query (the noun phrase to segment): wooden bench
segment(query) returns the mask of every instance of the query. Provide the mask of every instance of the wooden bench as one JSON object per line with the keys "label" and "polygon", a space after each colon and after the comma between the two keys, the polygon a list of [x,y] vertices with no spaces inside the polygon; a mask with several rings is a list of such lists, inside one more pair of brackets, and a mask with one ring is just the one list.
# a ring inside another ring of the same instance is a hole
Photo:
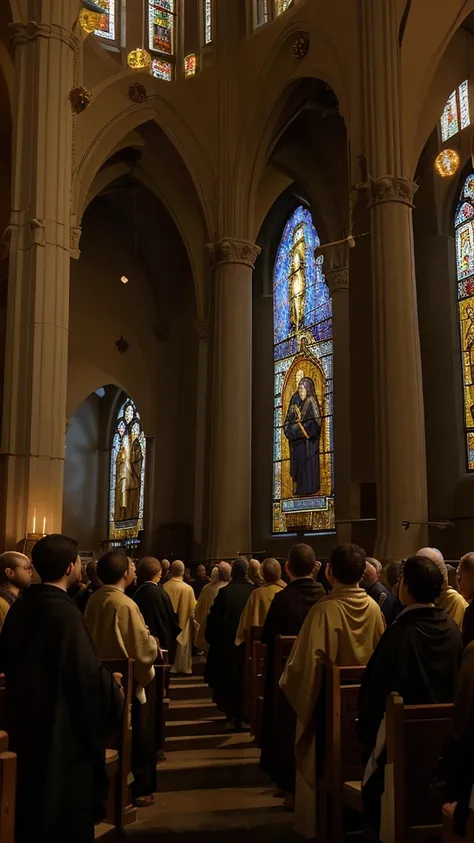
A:
{"label": "wooden bench", "polygon": [[260,641],[263,628],[258,626],[252,626],[245,644],[244,690],[244,717],[252,724],[255,719],[255,712],[256,704],[253,696],[255,688],[254,665],[254,647],[255,643]]}
{"label": "wooden bench", "polygon": [[[444,793],[442,785],[436,783],[436,774],[446,741],[451,733],[453,704],[404,706],[402,698],[396,694],[391,694],[387,701],[386,720],[386,737],[387,765],[385,771],[385,791],[383,799],[381,836],[386,843],[432,843],[442,839],[442,808]],[[343,788],[343,802],[362,812],[361,780],[353,779],[345,782]]]}
{"label": "wooden bench", "polygon": [[251,730],[254,735],[257,745],[260,745],[265,685],[266,661],[267,647],[259,641],[254,641],[253,669],[252,696],[252,709]]}
{"label": "wooden bench", "polygon": [[113,842],[119,840],[123,829],[127,825],[136,821],[137,809],[133,806],[130,793],[132,745],[131,714],[131,708],[134,680],[133,661],[126,659],[121,660],[105,660],[104,665],[113,673],[120,673],[123,677],[124,706],[119,725],[114,734],[111,735],[106,752],[106,765],[109,782],[109,795],[107,803],[105,820],[96,829],[96,839]]}
{"label": "wooden bench", "polygon": [[0,731],[0,843],[14,843],[15,829],[16,780],[17,757],[15,753],[8,751],[8,734],[4,731]]}
{"label": "wooden bench", "polygon": [[[325,745],[324,749],[323,776],[318,782],[318,812],[321,840],[327,840],[329,824],[331,840],[335,843],[340,843],[343,839],[343,804],[351,804],[350,795],[343,791],[344,782],[361,780],[363,775],[362,752],[357,735],[358,695],[366,666],[351,666],[341,667],[328,662],[323,666],[324,676],[323,683],[325,698]],[[361,795],[359,790],[358,801],[355,807],[359,807]]]}

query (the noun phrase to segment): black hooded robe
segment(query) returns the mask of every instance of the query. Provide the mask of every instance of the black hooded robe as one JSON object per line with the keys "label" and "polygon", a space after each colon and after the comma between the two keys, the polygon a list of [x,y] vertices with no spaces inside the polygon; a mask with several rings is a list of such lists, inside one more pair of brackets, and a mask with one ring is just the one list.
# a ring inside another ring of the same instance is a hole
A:
{"label": "black hooded robe", "polygon": [[209,645],[209,650],[205,674],[205,680],[213,690],[213,699],[219,710],[226,714],[227,719],[241,720],[243,713],[243,687],[245,652],[245,644],[235,647],[235,639],[242,612],[255,585],[247,577],[233,579],[225,588],[221,588],[209,613],[206,626],[206,639]]}
{"label": "black hooded robe", "polygon": [[81,613],[64,590],[52,585],[31,585],[10,609],[0,636],[0,672],[4,672],[6,685],[3,727],[8,732],[10,749],[17,753],[17,778],[16,843],[87,843],[94,840],[94,824],[103,818],[108,786],[105,764],[105,752],[108,730],[112,729],[121,707],[118,687],[109,671],[99,663]]}
{"label": "black hooded robe", "polygon": [[176,640],[181,631],[177,617],[168,594],[160,585],[152,582],[146,582],[139,586],[133,598],[139,608],[152,635],[159,640],[161,648],[168,651],[170,665],[174,663],[176,652]]}
{"label": "black hooded robe", "polygon": [[[378,731],[384,716],[387,696],[394,691],[402,697],[406,705],[427,705],[453,702],[455,694],[462,652],[462,638],[459,629],[449,618],[443,608],[421,606],[405,609],[393,624],[383,635],[366,668],[359,695],[358,733],[368,759],[375,746]],[[384,751],[378,761],[378,767],[363,789],[366,817],[375,832],[380,824],[380,801],[383,793],[385,756]]]}

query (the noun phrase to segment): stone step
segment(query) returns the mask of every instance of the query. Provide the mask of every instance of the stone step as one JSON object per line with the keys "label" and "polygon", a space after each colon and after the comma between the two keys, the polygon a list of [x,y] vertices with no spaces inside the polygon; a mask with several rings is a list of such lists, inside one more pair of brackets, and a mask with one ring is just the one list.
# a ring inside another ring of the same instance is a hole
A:
{"label": "stone step", "polygon": [[[166,740],[166,752],[184,750],[195,750],[224,748],[232,735],[228,732],[220,732],[213,734],[202,734],[192,735],[183,732],[183,734],[170,736],[168,732]],[[241,733],[242,741],[242,746],[247,746],[250,736],[249,732]]]}
{"label": "stone step", "polygon": [[184,720],[211,719],[220,715],[216,705],[209,699],[184,699],[175,701],[171,700],[166,716],[167,722],[175,720]]}
{"label": "stone step", "polygon": [[171,738],[179,736],[184,736],[188,737],[197,736],[206,736],[218,734],[222,734],[224,731],[225,718],[221,716],[220,717],[184,720],[168,720],[166,724],[166,734],[167,738]]}
{"label": "stone step", "polygon": [[[258,786],[269,781],[258,766],[260,753],[250,742],[250,735],[245,742],[245,735],[229,735],[226,745],[210,749],[174,751],[166,751],[167,760],[159,764],[158,772],[158,784],[160,792],[212,789],[217,787],[234,788]],[[247,746],[242,746],[243,741]]]}
{"label": "stone step", "polygon": [[194,657],[193,662],[192,671],[195,676],[203,676],[206,664],[206,657]]}
{"label": "stone step", "polygon": [[267,787],[245,787],[237,791],[222,787],[212,791],[203,789],[176,793],[159,793],[153,808],[139,811],[138,822],[125,828],[124,842],[141,841],[154,841],[177,838],[180,843],[196,843],[196,840],[206,843],[212,835],[216,837],[216,843],[243,843],[289,843],[295,839],[292,832],[293,815],[284,811],[282,801],[272,798],[272,790]]}
{"label": "stone step", "polygon": [[175,681],[170,684],[170,700],[210,699],[212,694],[211,689],[203,682],[196,681],[196,677],[192,676],[193,682],[181,682]]}

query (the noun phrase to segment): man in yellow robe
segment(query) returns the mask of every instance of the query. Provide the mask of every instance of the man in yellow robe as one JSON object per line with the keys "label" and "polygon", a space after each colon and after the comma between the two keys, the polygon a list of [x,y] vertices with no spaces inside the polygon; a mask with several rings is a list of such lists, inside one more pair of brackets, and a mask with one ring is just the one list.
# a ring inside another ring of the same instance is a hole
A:
{"label": "man in yellow robe", "polygon": [[249,636],[250,630],[252,626],[263,627],[267,615],[272,601],[275,595],[281,591],[285,586],[284,582],[281,579],[281,564],[275,559],[270,558],[263,561],[261,568],[261,572],[263,576],[263,584],[251,593],[242,613],[234,644],[238,646],[243,643]]}
{"label": "man in yellow robe", "polygon": [[441,597],[437,602],[437,605],[442,607],[450,618],[458,627],[462,631],[465,610],[467,609],[468,603],[461,594],[449,585],[448,576],[448,571],[442,554],[438,549],[430,547],[426,547],[417,552],[417,556],[427,558],[434,562],[442,574],[444,582]]}
{"label": "man in yellow robe", "polygon": [[323,663],[326,659],[340,666],[365,665],[386,628],[380,608],[359,584],[364,573],[366,558],[365,551],[356,545],[351,544],[338,547],[332,552],[326,575],[332,590],[330,594],[318,601],[308,614],[288,660],[279,684],[297,715],[295,755],[297,769],[295,803],[295,830],[309,840],[316,836],[316,785],[315,711],[321,685]]}
{"label": "man in yellow robe", "polygon": [[[205,633],[208,615],[217,596],[222,587],[227,586],[231,578],[231,564],[222,561],[212,572],[211,581],[203,589],[198,600],[195,612],[195,619],[199,627],[196,640],[196,646],[205,653],[207,654],[209,646],[205,638]],[[214,570],[218,572],[214,577]]]}
{"label": "man in yellow robe", "polygon": [[184,581],[185,566],[182,561],[177,560],[172,563],[170,571],[170,579],[162,586],[170,598],[175,612],[178,616],[179,624],[182,631],[176,640],[177,646],[175,661],[171,673],[192,674],[192,648],[195,638],[195,615],[196,601],[193,588]]}

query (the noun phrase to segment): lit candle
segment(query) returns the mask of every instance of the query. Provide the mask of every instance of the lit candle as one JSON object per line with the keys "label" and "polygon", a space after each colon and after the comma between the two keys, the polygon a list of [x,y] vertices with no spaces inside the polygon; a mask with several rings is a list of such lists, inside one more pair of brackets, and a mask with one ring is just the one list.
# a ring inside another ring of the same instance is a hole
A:
{"label": "lit candle", "polygon": [[32,528],[32,533],[35,534],[36,532],[36,509],[34,509],[33,521]]}
{"label": "lit candle", "polygon": [[46,517],[44,517],[43,522],[43,536],[46,535]]}

